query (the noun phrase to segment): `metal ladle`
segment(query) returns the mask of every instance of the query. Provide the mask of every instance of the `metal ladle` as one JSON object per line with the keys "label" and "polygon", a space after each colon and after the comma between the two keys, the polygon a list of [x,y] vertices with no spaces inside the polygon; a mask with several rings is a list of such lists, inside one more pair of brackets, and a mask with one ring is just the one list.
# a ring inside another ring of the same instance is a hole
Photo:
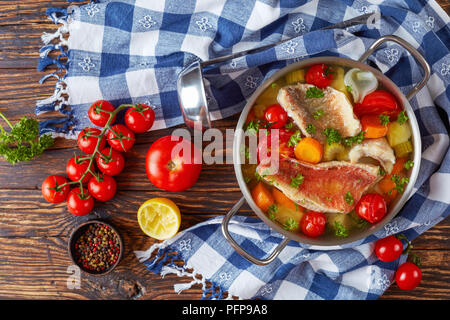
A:
{"label": "metal ladle", "polygon": [[[179,74],[177,82],[177,90],[180,107],[184,120],[187,126],[194,129],[204,130],[212,127],[211,123],[203,80],[202,68],[246,55],[256,53],[277,46],[294,38],[290,38],[275,43],[259,47],[220,57],[206,61],[197,61],[191,64]],[[322,28],[319,30],[334,29],[343,29],[352,26],[368,22],[373,13],[368,13],[333,25]]]}

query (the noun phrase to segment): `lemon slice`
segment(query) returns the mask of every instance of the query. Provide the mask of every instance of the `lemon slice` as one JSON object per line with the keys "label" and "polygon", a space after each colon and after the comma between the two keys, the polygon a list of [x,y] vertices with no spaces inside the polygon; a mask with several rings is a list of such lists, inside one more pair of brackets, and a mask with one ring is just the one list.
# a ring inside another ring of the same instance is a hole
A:
{"label": "lemon slice", "polygon": [[139,225],[143,232],[149,236],[158,240],[166,240],[172,238],[179,230],[181,219],[180,211],[177,205],[172,200],[165,198],[154,198],[147,201],[141,205],[138,211],[137,218]]}

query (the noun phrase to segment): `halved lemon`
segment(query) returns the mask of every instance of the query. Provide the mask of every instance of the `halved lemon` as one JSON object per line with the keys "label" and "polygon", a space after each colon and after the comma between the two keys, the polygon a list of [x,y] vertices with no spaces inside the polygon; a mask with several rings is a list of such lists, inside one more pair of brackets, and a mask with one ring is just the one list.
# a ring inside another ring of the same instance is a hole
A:
{"label": "halved lemon", "polygon": [[165,198],[153,198],[143,203],[138,210],[137,218],[139,225],[143,232],[149,236],[158,240],[166,240],[172,238],[179,230],[181,219],[180,211],[177,205],[172,200]]}

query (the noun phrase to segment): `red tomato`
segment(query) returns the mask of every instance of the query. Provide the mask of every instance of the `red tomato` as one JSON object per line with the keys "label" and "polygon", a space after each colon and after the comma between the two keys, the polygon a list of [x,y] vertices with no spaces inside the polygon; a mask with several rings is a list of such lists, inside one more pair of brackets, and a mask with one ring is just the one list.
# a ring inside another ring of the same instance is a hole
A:
{"label": "red tomato", "polygon": [[[112,115],[106,112],[101,112],[100,109],[102,110],[111,112],[115,110],[115,107],[109,102],[105,100],[100,100],[95,102],[91,105],[91,106],[88,111],[88,114],[89,118],[93,124],[100,127],[104,127],[108,121],[111,116]],[[112,121],[109,123],[114,123],[115,120],[115,116]]]}
{"label": "red tomato", "polygon": [[[76,157],[72,157],[68,162],[66,168],[66,173],[70,180],[75,181],[76,181],[80,180],[83,175],[88,169],[90,161],[88,160],[80,161],[80,157],[78,156]],[[85,183],[88,182],[92,175],[89,171],[81,182]]]}
{"label": "red tomato", "polygon": [[310,211],[304,214],[300,222],[301,229],[304,234],[310,237],[317,237],[323,234],[325,230],[326,222],[326,217],[324,213],[314,211]]}
{"label": "red tomato", "polygon": [[[279,132],[279,143],[278,154],[281,156],[294,157],[294,147],[287,146],[287,143],[290,139],[293,133],[282,128]],[[265,161],[265,160],[269,161],[272,153],[271,147],[272,133],[260,139],[258,146],[258,163],[262,160]]]}
{"label": "red tomato", "polygon": [[108,175],[100,175],[98,178],[94,176],[89,181],[88,185],[88,189],[91,195],[98,200],[103,201],[107,201],[113,198],[116,192],[117,186],[115,179]]}
{"label": "red tomato", "polygon": [[382,114],[387,115],[392,119],[390,120],[395,120],[398,114],[402,111],[396,100],[394,96],[388,92],[384,90],[377,90],[365,96],[362,102],[355,104],[354,109],[354,113],[360,118],[364,115],[380,115]]}
{"label": "red tomato", "polygon": [[395,280],[399,288],[403,290],[412,290],[418,286],[422,278],[422,274],[420,268],[416,264],[409,262],[405,262],[398,268],[395,274]]}
{"label": "red tomato", "polygon": [[107,140],[110,146],[114,149],[118,151],[125,152],[129,150],[133,147],[135,140],[135,136],[133,132],[129,128],[124,125],[120,124],[116,124],[107,132],[106,137],[107,135]]}
{"label": "red tomato", "polygon": [[266,121],[270,123],[271,123],[271,128],[275,129],[279,129],[284,127],[287,122],[288,118],[286,111],[278,104],[274,104],[266,108],[264,115]]}
{"label": "red tomato", "polygon": [[43,181],[41,189],[42,190],[42,194],[46,201],[53,203],[58,203],[62,202],[66,199],[68,194],[70,190],[70,185],[64,185],[63,187],[59,187],[68,182],[66,178],[60,175],[50,175]]}
{"label": "red tomato", "polygon": [[358,216],[370,222],[370,223],[374,223],[378,222],[386,215],[387,211],[386,203],[384,199],[380,194],[376,193],[369,193],[361,197],[356,206],[355,210]]}
{"label": "red tomato", "polygon": [[174,136],[167,136],[159,139],[152,144],[147,153],[146,158],[146,172],[149,179],[155,186],[161,189],[169,191],[178,192],[188,189],[194,185],[200,174],[202,167],[201,151],[193,144],[188,140]]}
{"label": "red tomato", "polygon": [[101,172],[110,176],[114,176],[119,174],[123,169],[125,165],[125,160],[123,155],[119,152],[109,147],[100,151],[96,158],[96,162],[98,167]]}
{"label": "red tomato", "polygon": [[376,241],[375,252],[379,260],[386,262],[391,262],[397,259],[401,256],[403,249],[403,244],[399,239],[392,235],[387,237]]}
{"label": "red tomato", "polygon": [[82,216],[86,215],[91,212],[94,206],[94,199],[84,187],[82,190],[79,187],[72,189],[68,195],[67,200],[67,205],[69,212],[77,216]]}
{"label": "red tomato", "polygon": [[324,88],[330,85],[331,81],[333,80],[331,67],[329,67],[325,64],[315,64],[308,69],[306,73],[305,78],[306,83],[315,85],[319,88]]}
{"label": "red tomato", "polygon": [[[101,130],[94,128],[85,128],[79,133],[77,142],[80,149],[82,151],[85,153],[90,154],[94,153],[96,147],[98,142],[98,136],[100,135],[101,131]],[[103,149],[106,143],[105,137],[102,137],[101,142],[100,140],[99,150]]]}
{"label": "red tomato", "polygon": [[154,110],[150,107],[143,104],[139,104],[129,109],[128,109],[125,115],[125,122],[128,128],[130,128],[133,132],[138,133],[143,133],[148,131],[153,125],[155,118],[155,114]]}

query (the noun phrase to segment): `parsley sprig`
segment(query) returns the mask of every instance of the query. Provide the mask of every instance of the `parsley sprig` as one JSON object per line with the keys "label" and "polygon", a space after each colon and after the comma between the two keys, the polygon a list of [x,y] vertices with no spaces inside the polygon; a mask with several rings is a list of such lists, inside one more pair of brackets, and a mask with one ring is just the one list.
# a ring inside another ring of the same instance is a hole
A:
{"label": "parsley sprig", "polygon": [[283,227],[284,229],[289,231],[298,228],[299,225],[298,222],[291,217],[289,217],[285,222]]}
{"label": "parsley sprig", "polygon": [[287,141],[287,146],[290,147],[295,147],[301,139],[302,139],[300,130],[298,130],[293,134],[292,134],[288,142]]}
{"label": "parsley sprig", "polygon": [[345,226],[341,223],[337,221],[334,222],[335,231],[335,235],[341,237],[348,237],[349,233],[349,232]]}
{"label": "parsley sprig", "polygon": [[291,179],[290,185],[295,188],[297,188],[303,183],[304,179],[304,178],[300,173],[293,177]]}
{"label": "parsley sprig", "polygon": [[0,126],[0,155],[13,165],[23,161],[29,161],[39,156],[48,148],[52,145],[54,141],[52,137],[46,134],[42,135],[39,135],[39,125],[37,120],[26,117],[21,118],[18,123],[13,125],[1,112],[0,117],[7,123],[10,128],[9,132]]}
{"label": "parsley sprig", "polygon": [[403,111],[398,115],[397,120],[399,124],[403,124],[407,122],[406,121],[410,118],[408,118],[405,111]]}
{"label": "parsley sprig", "polygon": [[324,92],[322,90],[315,86],[311,86],[313,87],[308,88],[306,92],[306,97],[309,98],[320,98],[324,97]]}

